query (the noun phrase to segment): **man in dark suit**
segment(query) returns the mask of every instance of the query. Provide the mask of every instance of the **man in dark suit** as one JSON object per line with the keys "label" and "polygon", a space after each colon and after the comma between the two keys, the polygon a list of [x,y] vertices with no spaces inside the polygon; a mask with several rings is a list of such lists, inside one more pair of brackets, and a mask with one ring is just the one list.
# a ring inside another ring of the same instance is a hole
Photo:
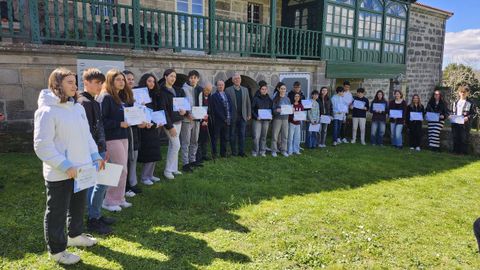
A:
{"label": "man in dark suit", "polygon": [[217,139],[220,139],[220,154],[222,157],[226,157],[226,146],[228,139],[230,128],[233,122],[233,110],[232,101],[230,97],[224,91],[225,87],[225,83],[222,79],[216,82],[216,92],[212,96],[209,102],[209,115],[213,124],[214,136],[212,136],[212,157],[215,158],[217,154]]}

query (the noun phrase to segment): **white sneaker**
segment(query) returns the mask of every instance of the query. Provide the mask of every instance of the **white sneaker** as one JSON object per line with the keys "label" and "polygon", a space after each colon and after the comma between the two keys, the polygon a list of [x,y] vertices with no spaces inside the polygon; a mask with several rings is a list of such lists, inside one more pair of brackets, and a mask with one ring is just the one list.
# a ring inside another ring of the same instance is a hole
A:
{"label": "white sneaker", "polygon": [[352,140],[351,143],[354,144],[356,143],[356,140]]}
{"label": "white sneaker", "polygon": [[415,150],[417,151],[421,151],[421,148],[420,147],[416,147]]}
{"label": "white sneaker", "polygon": [[68,265],[72,265],[77,263],[80,261],[80,257],[78,255],[65,251],[60,252],[55,254],[49,254],[50,259],[51,259],[60,264]]}
{"label": "white sneaker", "polygon": [[128,208],[132,206],[133,204],[126,201],[125,201],[121,203],[120,206],[120,207],[124,208]]}
{"label": "white sneaker", "polygon": [[252,157],[257,157],[257,153],[256,152],[252,152]]}
{"label": "white sneaker", "polygon": [[415,150],[415,148],[414,147],[410,147],[410,150]]}
{"label": "white sneaker", "polygon": [[277,153],[276,152],[272,152],[272,157],[277,157]]}
{"label": "white sneaker", "polygon": [[266,153],[262,153],[261,155],[262,157],[266,157]]}
{"label": "white sneaker", "polygon": [[120,206],[116,205],[108,205],[102,204],[102,208],[111,212],[118,212],[122,210],[122,208]]}
{"label": "white sneaker", "polygon": [[297,155],[301,155],[301,154],[298,150],[298,152],[293,153]]}
{"label": "white sneaker", "polygon": [[286,152],[282,152],[282,155],[285,157],[289,157],[289,154]]}
{"label": "white sneaker", "polygon": [[175,175],[180,175],[184,174],[180,171],[177,171],[172,173]]}
{"label": "white sneaker", "polygon": [[165,172],[164,175],[167,179],[172,180],[175,178],[174,174],[173,173],[169,173]]}
{"label": "white sneaker", "polygon": [[342,141],[344,143],[348,143],[348,141],[345,137]]}
{"label": "white sneaker", "polygon": [[366,143],[365,142],[361,142],[361,145],[366,145]]}
{"label": "white sneaker", "polygon": [[336,146],[340,143],[337,142],[333,142],[333,146]]}
{"label": "white sneaker", "polygon": [[145,185],[150,186],[154,184],[150,179],[145,179],[147,180],[142,180],[142,183]]}
{"label": "white sneaker", "polygon": [[126,192],[125,195],[127,197],[135,197],[136,194],[132,191],[130,190]]}
{"label": "white sneaker", "polygon": [[153,182],[159,182],[161,179],[157,177],[153,176],[149,179]]}
{"label": "white sneaker", "polygon": [[301,147],[299,148],[301,152],[302,151],[305,149]]}
{"label": "white sneaker", "polygon": [[97,240],[93,237],[91,235],[85,234],[82,233],[82,234],[74,238],[68,237],[67,246],[80,247],[90,247],[96,244],[97,244]]}
{"label": "white sneaker", "polygon": [[342,140],[341,139],[337,139],[336,143],[339,144],[343,143],[342,142]]}

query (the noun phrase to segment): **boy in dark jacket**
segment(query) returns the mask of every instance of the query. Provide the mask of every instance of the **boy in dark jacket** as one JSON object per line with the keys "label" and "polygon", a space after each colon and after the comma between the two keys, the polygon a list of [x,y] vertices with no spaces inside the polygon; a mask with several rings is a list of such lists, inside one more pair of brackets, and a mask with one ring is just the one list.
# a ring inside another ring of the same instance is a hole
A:
{"label": "boy in dark jacket", "polygon": [[[89,124],[92,136],[98,147],[98,151],[105,159],[106,145],[105,135],[102,118],[102,113],[100,105],[95,99],[95,96],[100,93],[102,85],[105,80],[105,76],[97,68],[90,68],[85,70],[83,74],[84,92],[79,93],[77,101],[79,103],[84,107]],[[111,225],[114,221],[113,219],[104,217],[101,214],[101,208],[107,187],[103,185],[96,185],[88,189],[87,197],[88,215],[87,227],[89,231],[95,232],[101,234],[110,234],[113,230],[107,225]]]}

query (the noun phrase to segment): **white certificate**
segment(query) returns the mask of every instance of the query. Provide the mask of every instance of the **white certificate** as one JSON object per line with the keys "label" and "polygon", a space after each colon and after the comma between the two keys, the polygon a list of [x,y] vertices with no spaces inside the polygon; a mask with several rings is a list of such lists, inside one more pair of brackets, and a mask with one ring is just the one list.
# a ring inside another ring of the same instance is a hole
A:
{"label": "white certificate", "polygon": [[261,120],[271,120],[272,118],[272,111],[269,109],[258,109],[258,119]]}
{"label": "white certificate", "polygon": [[90,164],[89,165],[85,165],[78,168],[77,169],[77,176],[74,180],[74,193],[76,193],[85,189],[92,187],[96,184],[97,178],[97,168]]}
{"label": "white certificate", "polygon": [[293,106],[291,105],[281,105],[281,113],[279,114],[284,115],[289,115],[293,114]]}
{"label": "white certificate", "polygon": [[380,112],[384,112],[386,108],[385,104],[383,103],[373,103],[372,108],[373,111],[375,112],[379,111]]}
{"label": "white certificate", "polygon": [[145,106],[143,106],[144,111],[146,116],[146,121],[144,122],[151,123],[152,121],[152,116],[153,110]]}
{"label": "white certificate", "polygon": [[426,120],[430,122],[439,122],[440,120],[440,114],[438,113],[431,112],[427,112],[426,115]]}
{"label": "white certificate", "polygon": [[191,111],[192,113],[192,117],[197,120],[200,120],[205,118],[206,115],[207,117],[208,111],[208,107],[206,106],[193,106]]}
{"label": "white certificate", "polygon": [[354,100],[353,104],[353,108],[364,110],[365,110],[365,102],[363,101],[358,100]]}
{"label": "white certificate", "polygon": [[464,124],[464,116],[462,115],[451,115],[449,118],[451,123],[456,124]]}
{"label": "white certificate", "polygon": [[423,113],[419,112],[410,112],[410,121],[423,121]]}
{"label": "white certificate", "polygon": [[301,104],[303,105],[304,109],[311,109],[312,107],[312,100],[308,99],[304,99],[306,100],[301,100]]}
{"label": "white certificate", "polygon": [[139,107],[133,106],[135,107],[124,107],[124,118],[127,123],[131,126],[141,124],[144,122],[147,122],[147,117],[145,111],[143,107]]}
{"label": "white certificate", "polygon": [[189,111],[191,110],[191,106],[187,98],[181,97],[179,98],[173,98],[173,111],[177,111],[182,110]]}
{"label": "white certificate", "polygon": [[390,114],[389,112],[390,118],[398,119],[396,118],[403,118],[403,111],[401,110],[390,110]]}
{"label": "white certificate", "polygon": [[98,172],[97,182],[95,183],[103,185],[116,187],[118,185],[123,168],[123,166],[121,165],[110,163],[106,163],[105,165],[105,169]]}
{"label": "white certificate", "polygon": [[152,118],[152,122],[153,122],[158,125],[165,125],[167,123],[164,109],[159,111],[155,111],[151,114]]}
{"label": "white certificate", "polygon": [[305,111],[295,111],[294,114],[293,120],[296,121],[306,121],[307,115]]}
{"label": "white certificate", "polygon": [[327,115],[321,115],[320,118],[320,123],[325,124],[330,124],[332,119],[331,116]]}
{"label": "white certificate", "polygon": [[146,87],[142,87],[144,88],[136,88],[132,89],[133,94],[134,96],[135,102],[142,105],[147,104],[152,102],[151,97],[150,99],[148,88]]}
{"label": "white certificate", "polygon": [[320,124],[310,124],[309,129],[310,132],[319,132],[320,130]]}

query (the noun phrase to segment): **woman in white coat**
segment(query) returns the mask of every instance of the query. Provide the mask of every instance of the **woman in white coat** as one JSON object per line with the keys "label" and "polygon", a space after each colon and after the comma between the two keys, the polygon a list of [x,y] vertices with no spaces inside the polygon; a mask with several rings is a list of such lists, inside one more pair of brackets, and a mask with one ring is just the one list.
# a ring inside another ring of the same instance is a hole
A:
{"label": "woman in white coat", "polygon": [[[76,93],[76,83],[75,74],[64,68],[57,68],[51,73],[48,83],[48,88],[41,91],[38,100],[38,108],[35,113],[34,132],[34,150],[43,163],[43,174],[45,181],[47,199],[44,222],[45,238],[50,256],[55,261],[62,264],[73,264],[79,261],[80,257],[66,251],[66,246],[93,246],[97,240],[83,233],[83,221],[86,202],[86,190],[74,193],[74,179],[77,174],[77,167],[89,164],[98,163],[100,167],[104,167],[104,162],[98,153],[98,149],[89,131],[89,127],[84,108],[74,100]],[[65,227],[68,216],[68,237],[65,233]]]}

